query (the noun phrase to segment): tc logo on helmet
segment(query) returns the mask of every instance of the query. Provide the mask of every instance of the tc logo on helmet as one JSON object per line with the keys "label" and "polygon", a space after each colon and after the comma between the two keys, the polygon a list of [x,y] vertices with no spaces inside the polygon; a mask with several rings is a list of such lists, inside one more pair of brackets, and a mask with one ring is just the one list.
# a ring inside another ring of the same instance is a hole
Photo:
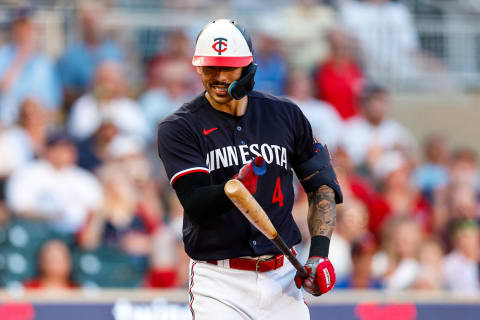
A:
{"label": "tc logo on helmet", "polygon": [[225,38],[215,38],[214,41],[215,41],[212,47],[217,53],[218,51],[218,55],[221,55],[221,53],[227,50],[227,41],[229,41]]}

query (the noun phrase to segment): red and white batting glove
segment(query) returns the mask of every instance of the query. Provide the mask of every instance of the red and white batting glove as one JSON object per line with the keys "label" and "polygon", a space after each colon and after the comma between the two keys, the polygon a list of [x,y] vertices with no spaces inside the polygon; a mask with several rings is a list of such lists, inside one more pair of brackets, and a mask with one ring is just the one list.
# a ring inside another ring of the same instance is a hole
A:
{"label": "red and white batting glove", "polygon": [[233,178],[241,181],[242,183],[247,189],[251,194],[255,194],[257,189],[258,177],[262,175],[266,172],[266,164],[262,156],[258,156],[250,162],[244,165],[240,170],[238,174],[235,174]]}
{"label": "red and white batting glove", "polygon": [[335,273],[334,268],[329,259],[324,257],[313,256],[309,257],[304,267],[308,274],[307,278],[303,279],[299,276],[298,270],[294,279],[297,287],[299,289],[303,286],[306,291],[311,294],[315,296],[319,296],[322,294],[326,293],[332,289],[336,281],[336,277]]}

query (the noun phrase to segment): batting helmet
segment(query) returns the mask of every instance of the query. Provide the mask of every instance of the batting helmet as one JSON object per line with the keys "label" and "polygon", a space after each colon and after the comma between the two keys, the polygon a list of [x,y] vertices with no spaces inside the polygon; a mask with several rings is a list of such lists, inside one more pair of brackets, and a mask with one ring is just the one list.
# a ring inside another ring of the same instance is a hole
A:
{"label": "batting helmet", "polygon": [[197,37],[194,56],[191,63],[195,66],[213,66],[236,67],[244,67],[241,78],[231,84],[228,89],[228,92],[231,97],[238,100],[248,94],[254,88],[254,77],[257,66],[254,61],[252,43],[250,38],[243,27],[239,25],[236,21],[227,19],[219,19],[206,24]]}

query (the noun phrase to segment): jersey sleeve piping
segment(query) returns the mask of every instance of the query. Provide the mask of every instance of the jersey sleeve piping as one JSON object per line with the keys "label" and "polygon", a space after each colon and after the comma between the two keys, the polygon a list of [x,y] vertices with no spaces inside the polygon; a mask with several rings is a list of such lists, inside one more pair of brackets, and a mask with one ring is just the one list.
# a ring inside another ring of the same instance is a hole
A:
{"label": "jersey sleeve piping", "polygon": [[170,180],[170,185],[173,186],[174,182],[179,178],[182,176],[192,173],[197,172],[203,172],[209,174],[209,170],[205,168],[201,167],[195,167],[191,168],[180,171],[173,175],[171,179]]}

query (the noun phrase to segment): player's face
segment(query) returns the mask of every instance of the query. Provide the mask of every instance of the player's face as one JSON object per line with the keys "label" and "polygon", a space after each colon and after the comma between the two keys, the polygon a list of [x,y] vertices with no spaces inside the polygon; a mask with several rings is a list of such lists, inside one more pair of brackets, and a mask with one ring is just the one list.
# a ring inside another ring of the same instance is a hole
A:
{"label": "player's face", "polygon": [[204,87],[208,94],[216,103],[220,104],[224,104],[229,102],[233,99],[228,93],[228,88],[231,83],[241,78],[242,72],[242,68],[240,67],[237,68],[233,67],[215,67],[209,66],[207,67],[197,67],[197,72],[201,77]]}

